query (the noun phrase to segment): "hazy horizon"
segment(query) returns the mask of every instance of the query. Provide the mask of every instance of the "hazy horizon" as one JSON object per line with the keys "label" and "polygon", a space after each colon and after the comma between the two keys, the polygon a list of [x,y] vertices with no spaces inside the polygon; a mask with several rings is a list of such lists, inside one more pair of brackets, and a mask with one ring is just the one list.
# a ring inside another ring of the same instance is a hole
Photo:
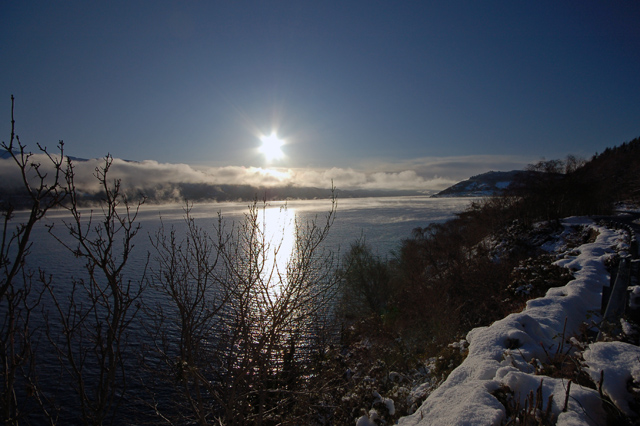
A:
{"label": "hazy horizon", "polygon": [[[284,187],[329,189],[333,186],[340,190],[354,191],[414,191],[426,194],[436,193],[472,176],[490,171],[506,171],[523,168],[526,164],[507,158],[497,159],[493,157],[479,158],[460,157],[454,158],[426,160],[421,166],[416,166],[416,161],[402,170],[402,165],[398,165],[399,171],[374,171],[356,170],[351,168],[307,169],[232,166],[224,167],[193,167],[187,164],[161,163],[151,160],[137,162],[114,158],[110,168],[110,179],[121,179],[124,189],[146,188],[161,191],[170,191],[177,185],[231,185],[240,186],[244,185],[262,188],[280,188]],[[73,160],[75,179],[78,186],[83,192],[94,193],[99,192],[99,183],[94,176],[95,168],[104,166],[105,158]],[[21,186],[19,171],[11,159],[0,159],[0,173],[4,189]],[[43,170],[50,169],[50,161],[42,154],[35,154],[31,159],[42,164]],[[173,198],[168,192],[164,197]]]}

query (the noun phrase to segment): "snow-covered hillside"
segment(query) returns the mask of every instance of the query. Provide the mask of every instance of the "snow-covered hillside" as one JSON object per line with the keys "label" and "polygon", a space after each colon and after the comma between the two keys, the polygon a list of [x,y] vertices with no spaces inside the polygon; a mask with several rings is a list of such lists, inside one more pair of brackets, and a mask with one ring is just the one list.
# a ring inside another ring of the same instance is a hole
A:
{"label": "snow-covered hillside", "polygon": [[503,403],[506,398],[523,408],[529,395],[541,392],[535,399],[543,404],[541,412],[549,411],[559,425],[606,425],[606,416],[598,390],[572,383],[563,378],[549,377],[542,366],[555,354],[583,351],[584,367],[596,384],[604,376],[602,391],[624,412],[629,412],[627,384],[640,381],[640,348],[620,342],[597,342],[584,347],[573,337],[580,333],[582,324],[595,320],[600,308],[602,288],[609,283],[609,274],[605,268],[605,262],[617,253],[624,255],[627,248],[624,233],[599,226],[585,218],[571,218],[564,221],[565,229],[581,224],[592,228],[599,233],[595,241],[569,250],[559,241],[547,250],[557,253],[557,264],[572,269],[575,278],[565,286],[550,289],[544,297],[530,300],[523,312],[512,314],[488,327],[477,328],[468,333],[468,355],[462,364],[453,371],[442,385],[432,393],[413,415],[399,419],[400,426],[452,425],[503,425],[510,419]]}
{"label": "snow-covered hillside", "polygon": [[492,171],[475,176],[473,176],[466,180],[458,183],[432,196],[435,197],[484,197],[496,195],[502,193],[519,176],[527,172],[515,170],[514,171],[502,172]]}

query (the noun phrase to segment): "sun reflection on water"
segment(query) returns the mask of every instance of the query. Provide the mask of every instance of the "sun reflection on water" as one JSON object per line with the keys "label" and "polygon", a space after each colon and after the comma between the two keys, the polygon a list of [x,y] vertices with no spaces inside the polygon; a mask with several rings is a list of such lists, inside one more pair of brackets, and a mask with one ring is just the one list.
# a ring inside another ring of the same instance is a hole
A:
{"label": "sun reflection on water", "polygon": [[296,215],[295,209],[290,208],[285,205],[280,207],[272,207],[263,209],[259,214],[257,218],[259,228],[263,234],[265,245],[262,255],[264,257],[261,278],[268,287],[273,295],[278,295],[283,287],[287,285],[287,267],[294,252],[296,241],[296,223],[295,219]]}

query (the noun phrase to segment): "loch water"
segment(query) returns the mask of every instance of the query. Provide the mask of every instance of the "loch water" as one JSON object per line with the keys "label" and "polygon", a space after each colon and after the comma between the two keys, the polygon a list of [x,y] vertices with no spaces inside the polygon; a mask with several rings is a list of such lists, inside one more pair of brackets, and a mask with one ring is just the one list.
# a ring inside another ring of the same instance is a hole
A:
{"label": "loch water", "polygon": [[[327,239],[323,243],[325,248],[341,255],[357,240],[363,239],[372,251],[383,258],[393,256],[402,239],[409,237],[414,228],[444,222],[467,208],[473,199],[467,198],[390,197],[374,198],[340,199]],[[45,220],[37,225],[31,236],[32,245],[26,264],[27,268],[34,271],[41,270],[51,279],[57,296],[62,302],[69,297],[73,280],[86,278],[85,261],[76,257],[50,234],[74,246],[64,226],[71,219],[67,211],[50,211]],[[295,223],[303,224],[315,222],[322,227],[332,206],[331,200],[294,200],[285,202],[258,203],[258,220],[267,238],[275,238],[280,247],[276,264],[286,263],[292,255],[295,244]],[[159,228],[174,229],[179,240],[185,232],[185,207],[180,205],[143,205],[135,220],[140,226],[125,272],[125,279],[134,283],[147,279],[141,274],[154,268],[154,250],[152,241]],[[196,204],[190,207],[190,215],[200,227],[214,237],[220,216],[226,229],[239,226],[248,212],[250,203],[245,202]],[[65,375],[49,348],[44,334],[40,334],[40,352],[38,356],[39,379],[42,388],[56,388],[56,404],[75,407],[72,389],[60,381]],[[133,322],[128,332],[129,345],[142,345],[147,337],[144,330]],[[143,303],[162,304],[166,298],[152,289],[146,289]],[[102,217],[100,208],[82,210],[85,220],[93,216],[94,225]],[[31,323],[42,330],[47,326],[42,318],[35,312]],[[62,411],[62,420],[70,421],[75,417],[72,412]],[[42,311],[52,310],[46,297],[42,298]],[[19,221],[27,213],[18,213],[14,221]],[[172,312],[173,306],[166,306],[166,312]]]}

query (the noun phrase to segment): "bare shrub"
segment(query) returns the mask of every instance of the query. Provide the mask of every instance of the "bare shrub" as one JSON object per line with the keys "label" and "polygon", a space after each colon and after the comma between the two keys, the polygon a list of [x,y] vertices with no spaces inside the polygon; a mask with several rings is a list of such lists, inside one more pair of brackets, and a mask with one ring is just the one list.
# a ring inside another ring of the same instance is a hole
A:
{"label": "bare shrub", "polygon": [[[166,332],[157,333],[156,351],[149,354],[148,364],[162,365],[163,376],[180,386],[174,387],[180,395],[173,406],[157,404],[155,409],[171,422],[207,424],[214,418],[225,424],[278,424],[311,415],[307,407],[300,410],[299,403],[311,393],[321,391],[323,385],[315,377],[324,348],[324,334],[337,287],[334,271],[334,255],[322,246],[332,224],[336,208],[335,199],[324,221],[314,220],[304,223],[294,218],[294,236],[286,235],[286,225],[273,233],[268,231],[265,217],[268,205],[253,202],[241,223],[229,227],[220,215],[212,237],[194,222],[187,207],[185,214],[187,233],[179,242],[174,231],[160,230],[153,241],[159,262],[152,274],[153,284],[167,295],[178,315],[172,325],[178,339]],[[291,256],[282,264],[282,255],[286,250],[285,239],[293,237]],[[155,317],[165,323],[169,317],[156,309]],[[153,357],[163,360],[161,364],[151,362]]]}
{"label": "bare shrub", "polygon": [[133,283],[125,278],[124,269],[134,248],[133,241],[140,227],[136,221],[140,203],[132,206],[120,192],[120,180],[109,181],[108,174],[113,157],[106,156],[104,166],[95,169],[95,176],[103,190],[100,208],[101,214],[96,218],[92,211],[86,213],[80,209],[71,161],[65,176],[69,203],[66,207],[72,218],[64,223],[64,228],[71,238],[71,243],[54,232],[54,226],[49,224],[49,232],[72,254],[85,262],[86,278],[76,278],[69,293],[63,296],[50,284],[47,288],[55,307],[53,318],[48,318],[47,335],[77,396],[81,421],[85,424],[98,425],[115,418],[125,396],[131,369],[126,360],[134,358],[129,351],[127,331],[139,311],[141,295],[144,289],[144,272],[140,281]]}
{"label": "bare shrub", "polygon": [[23,221],[16,221],[14,200],[4,201],[0,207],[2,218],[2,237],[0,245],[0,319],[0,378],[0,421],[4,424],[16,425],[27,419],[34,409],[39,409],[44,415],[43,421],[55,423],[55,414],[39,386],[36,371],[35,349],[38,341],[31,319],[32,315],[40,306],[43,290],[41,286],[34,287],[34,283],[46,283],[47,279],[43,272],[39,274],[25,268],[25,262],[29,254],[32,243],[30,239],[33,228],[45,215],[48,210],[59,204],[65,193],[61,186],[64,169],[62,164],[63,152],[63,142],[59,144],[60,156],[51,155],[45,148],[38,147],[48,161],[53,173],[50,177],[41,164],[33,160],[33,154],[28,152],[15,133],[14,106],[14,97],[11,95],[11,134],[9,143],[2,142],[1,146],[12,160],[20,174],[23,197],[22,204],[28,207],[29,211]]}
{"label": "bare shrub", "polygon": [[[211,374],[210,368],[215,362],[216,346],[215,342],[216,330],[220,325],[220,312],[230,293],[221,286],[226,282],[218,280],[216,268],[219,258],[216,241],[202,228],[197,225],[190,213],[191,209],[188,205],[185,210],[186,232],[181,240],[174,229],[166,230],[163,225],[152,239],[155,255],[156,266],[152,267],[151,280],[152,288],[161,292],[166,296],[152,306],[146,306],[150,317],[154,345],[146,365],[151,368],[150,362],[155,358],[159,364],[150,369],[150,375],[154,375],[159,383],[176,383],[178,392],[169,398],[153,396],[155,410],[164,418],[189,417],[199,424],[207,424],[209,417],[216,412],[210,383],[206,376]],[[169,310],[164,307],[170,302]],[[149,382],[146,386],[153,391]]]}

